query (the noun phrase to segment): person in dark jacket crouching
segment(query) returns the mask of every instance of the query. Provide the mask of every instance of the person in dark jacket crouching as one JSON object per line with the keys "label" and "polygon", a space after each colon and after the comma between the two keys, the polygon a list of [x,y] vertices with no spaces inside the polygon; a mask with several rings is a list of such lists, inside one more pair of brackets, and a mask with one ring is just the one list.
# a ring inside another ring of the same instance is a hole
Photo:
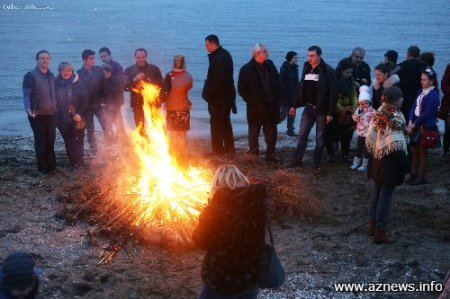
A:
{"label": "person in dark jacket crouching", "polygon": [[0,268],[0,299],[33,299],[37,297],[39,286],[39,280],[38,276],[42,270],[35,268],[35,263],[33,258],[30,254],[23,252],[15,252],[17,253],[10,254],[4,261]]}
{"label": "person in dark jacket crouching", "polygon": [[406,174],[410,172],[410,166],[406,155],[407,147],[405,136],[406,124],[405,119],[400,109],[403,100],[401,90],[396,87],[390,87],[383,90],[382,101],[382,105],[375,113],[370,123],[366,139],[367,150],[371,155],[369,162],[368,175],[374,182],[374,196],[369,208],[369,235],[374,237],[374,244],[391,243],[392,241],[385,232],[386,228],[390,203],[396,186],[403,184]]}
{"label": "person in dark jacket crouching", "polygon": [[258,283],[264,274],[265,220],[265,210],[266,190],[263,185],[252,185],[244,174],[235,165],[223,165],[217,170],[213,180],[211,191],[211,197],[208,204],[201,213],[199,217],[199,222],[193,234],[193,241],[198,247],[207,251],[202,265],[201,275],[205,285],[197,299],[216,298],[242,298],[251,299],[257,297],[258,289]]}
{"label": "person in dark jacket crouching", "polygon": [[84,81],[80,80],[77,74],[73,72],[73,66],[67,62],[61,62],[58,68],[59,73],[55,80],[55,85],[57,108],[57,113],[56,121],[57,127],[63,138],[68,158],[72,169],[75,170],[79,167],[84,166],[84,144],[85,122],[85,117],[87,113],[89,102],[89,95],[87,87]]}

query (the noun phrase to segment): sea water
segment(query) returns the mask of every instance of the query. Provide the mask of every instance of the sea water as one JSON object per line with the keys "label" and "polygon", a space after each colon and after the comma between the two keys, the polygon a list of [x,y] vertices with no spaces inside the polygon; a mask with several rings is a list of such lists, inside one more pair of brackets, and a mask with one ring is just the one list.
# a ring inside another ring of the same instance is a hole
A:
{"label": "sea water", "polygon": [[[0,136],[31,136],[31,130],[23,108],[21,87],[24,74],[35,67],[35,52],[45,48],[52,53],[51,69],[56,75],[58,64],[63,61],[71,62],[78,70],[81,66],[81,51],[89,48],[98,52],[99,47],[106,46],[111,49],[113,59],[120,62],[124,68],[134,64],[134,50],[142,46],[148,50],[148,61],[159,66],[163,74],[169,72],[174,54],[182,54],[186,56],[188,70],[194,76],[194,85],[190,93],[193,104],[190,136],[209,136],[209,117],[206,103],[200,97],[208,66],[207,52],[204,47],[204,37],[213,33],[219,36],[222,44],[233,55],[236,86],[239,69],[251,59],[251,46],[257,42],[267,45],[270,57],[279,69],[284,59],[285,53],[291,50],[298,52],[300,64],[306,57],[307,48],[312,45],[318,45],[322,48],[324,61],[335,67],[340,59],[350,56],[353,47],[362,45],[366,50],[365,61],[373,68],[383,60],[383,55],[389,48],[399,52],[399,62],[405,59],[406,49],[411,45],[418,45],[422,51],[433,51],[436,55],[435,69],[441,79],[446,65],[450,60],[450,26],[448,20],[450,13],[450,0],[413,1],[399,0],[395,1],[381,0],[358,1],[354,0],[282,1],[241,0],[213,1],[200,0],[128,1],[111,0],[107,1],[0,1],[0,41],[1,53],[0,74]],[[238,97],[238,114],[231,117],[236,135],[247,133],[245,103]],[[124,110],[126,122],[130,128],[134,127],[127,95]],[[279,131],[285,131],[285,122],[279,125]],[[298,131],[299,116],[295,124]],[[97,55],[97,65],[102,63]]]}

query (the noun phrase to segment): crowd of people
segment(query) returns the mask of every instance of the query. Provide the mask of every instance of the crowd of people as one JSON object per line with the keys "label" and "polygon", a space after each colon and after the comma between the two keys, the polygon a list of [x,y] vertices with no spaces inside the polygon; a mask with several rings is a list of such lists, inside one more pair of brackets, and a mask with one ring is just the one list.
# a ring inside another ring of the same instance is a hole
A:
{"label": "crowd of people", "polygon": [[[326,148],[328,160],[334,161],[340,148],[342,159],[351,169],[366,172],[374,182],[374,195],[369,207],[369,226],[368,233],[376,244],[393,242],[386,232],[389,207],[396,187],[404,183],[406,176],[408,184],[417,185],[426,183],[427,149],[440,146],[437,117],[445,121],[443,153],[448,156],[450,145],[450,64],[446,69],[441,84],[444,96],[440,102],[438,77],[433,68],[434,56],[431,52],[420,53],[418,46],[408,47],[406,60],[397,65],[398,53],[394,50],[387,50],[383,61],[374,68],[375,78],[371,81],[371,67],[364,61],[365,49],[356,46],[349,57],[341,59],[335,69],[322,59],[322,49],[318,46],[310,46],[300,74],[297,51],[288,51],[279,72],[270,58],[267,46],[256,43],[252,48],[250,61],[240,68],[236,89],[233,76],[233,62],[231,54],[222,47],[216,34],[205,37],[205,47],[208,52],[209,66],[201,97],[207,102],[210,119],[212,155],[224,155],[236,153],[230,114],[236,112],[236,93],[240,94],[247,107],[248,137],[248,155],[259,157],[260,151],[258,139],[262,128],[266,144],[265,161],[276,162],[277,125],[287,118],[287,135],[298,138],[297,146],[287,167],[292,168],[302,166],[311,129],[316,126],[313,168],[322,168],[322,157]],[[53,174],[56,168],[54,146],[57,127],[63,137],[70,165],[75,170],[84,166],[84,136],[86,131],[91,155],[95,155],[98,148],[94,127],[94,115],[100,123],[106,144],[128,139],[120,109],[124,104],[124,91],[129,91],[135,124],[140,134],[145,135],[144,100],[140,92],[143,82],[151,83],[160,88],[158,103],[165,102],[167,128],[171,152],[181,159],[186,151],[186,133],[190,128],[190,110],[192,106],[188,93],[193,83],[192,75],[186,70],[185,58],[181,55],[174,56],[172,70],[163,77],[159,68],[147,61],[147,51],[143,47],[135,50],[135,64],[125,69],[111,57],[111,51],[105,46],[98,51],[103,65],[95,66],[95,51],[88,49],[82,52],[82,66],[76,73],[70,63],[60,62],[56,78],[49,69],[50,53],[44,49],[36,54],[37,67],[24,76],[23,84],[24,106],[33,131],[38,169],[42,175]],[[253,186],[235,165],[224,165],[219,168],[214,178],[210,201],[201,214],[193,238],[194,243],[208,252],[203,263],[202,276],[205,286],[198,298],[256,298],[258,282],[264,270],[264,204],[266,192],[263,186]],[[350,158],[350,145],[356,129],[357,139],[356,155]],[[296,109],[303,106],[298,135],[295,128]]]}

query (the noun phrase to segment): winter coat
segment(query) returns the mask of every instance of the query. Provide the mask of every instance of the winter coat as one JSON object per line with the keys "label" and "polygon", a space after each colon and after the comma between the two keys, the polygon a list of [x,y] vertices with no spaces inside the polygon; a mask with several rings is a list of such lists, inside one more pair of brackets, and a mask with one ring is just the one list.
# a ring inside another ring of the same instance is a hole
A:
{"label": "winter coat", "polygon": [[[355,80],[360,86],[365,85],[369,85],[371,81],[371,75],[370,77],[371,70],[370,66],[364,61],[361,61],[361,64],[358,66],[354,64],[353,73],[352,75]],[[348,59],[351,61],[351,55]],[[363,79],[365,79],[366,83],[363,82]]]}
{"label": "winter coat", "polygon": [[299,82],[298,65],[295,64],[293,65],[286,61],[281,66],[279,75],[280,81],[280,105],[292,107],[298,97],[299,91]]}
{"label": "winter coat", "polygon": [[266,191],[263,185],[252,185],[246,188],[239,188],[234,190],[226,189],[218,189],[200,215],[198,224],[193,234],[193,241],[198,247],[207,251],[203,261],[201,273],[203,281],[210,288],[223,293],[236,293],[256,287],[262,276],[265,268],[264,263],[265,231],[265,207]]}
{"label": "winter coat", "polygon": [[412,105],[417,95],[417,93],[421,87],[421,73],[426,69],[427,65],[422,61],[418,59],[408,59],[397,65],[394,71],[399,77],[400,79],[399,87],[402,91],[404,100],[401,109],[406,118],[408,116]]}
{"label": "winter coat", "polygon": [[[190,73],[186,71],[178,72],[171,71],[167,74],[164,81],[165,91],[167,92],[166,105],[165,104],[166,110],[175,111],[185,111],[190,109],[190,103],[188,95],[189,90],[193,87],[193,79]],[[169,88],[166,86],[170,86],[170,91]]]}
{"label": "winter coat", "polygon": [[64,80],[59,74],[55,80],[55,88],[57,107],[57,124],[70,123],[73,121],[73,116],[78,113],[81,117],[85,116],[89,106],[89,94],[88,89],[86,85],[83,81],[79,79],[78,75],[74,74],[73,76],[66,80]]}
{"label": "winter coat", "polygon": [[118,108],[122,105],[124,104],[123,87],[123,85],[117,77],[112,76],[108,79],[103,78],[103,87],[104,87],[102,95],[103,99],[103,101],[107,106],[112,107]]}
{"label": "winter coat", "polygon": [[443,120],[447,120],[450,112],[450,64],[447,65],[447,66],[444,74],[441,81],[441,88],[443,95],[443,96],[439,110],[439,118]]}
{"label": "winter coat", "polygon": [[398,186],[403,184],[405,178],[405,174],[410,173],[410,164],[405,151],[395,151],[395,152],[388,154],[380,159],[376,159],[371,156],[369,161],[368,170],[368,177],[378,184],[378,185],[392,187]]}
{"label": "winter coat", "polygon": [[135,64],[129,67],[124,71],[125,81],[125,90],[130,91],[130,105],[132,109],[143,106],[143,100],[142,95],[138,92],[134,91],[133,88],[137,87],[138,82],[133,81],[134,77],[140,73],[144,73],[145,77],[144,81],[151,83],[160,87],[162,86],[162,82],[163,78],[160,70],[157,66],[152,64],[147,63],[143,66],[139,66]]}
{"label": "winter coat", "polygon": [[94,66],[91,70],[87,70],[84,66],[76,72],[78,75],[80,80],[84,82],[89,94],[89,108],[94,111],[99,107],[103,100],[101,95],[103,88],[103,72],[99,66]]}
{"label": "winter coat", "polygon": [[[396,86],[397,86],[400,81],[400,79],[396,74],[389,76],[381,85],[376,78],[375,78],[372,83],[372,106],[376,111],[381,105],[381,101],[383,90],[389,87]],[[405,117],[409,114],[406,114]]]}
{"label": "winter coat", "polygon": [[368,107],[366,111],[362,111],[360,108],[356,109],[352,117],[356,124],[357,135],[360,137],[364,137],[364,139],[367,135],[368,130],[372,117],[376,110],[371,107]]}
{"label": "winter coat", "polygon": [[[331,116],[335,115],[336,111],[337,96],[335,75],[334,74],[334,69],[323,61],[323,58],[321,62],[316,68],[320,68],[319,72],[319,76],[317,97],[316,101],[317,111]],[[302,107],[306,105],[307,100],[304,95],[303,84],[308,64],[308,61],[305,61],[303,68],[299,86],[299,97],[294,104],[294,108]]]}
{"label": "winter coat", "polygon": [[209,66],[207,75],[202,92],[202,98],[207,102],[211,104],[224,104],[230,107],[235,102],[236,96],[236,90],[234,85],[233,72],[233,61],[229,52],[220,46],[217,50],[212,53],[208,54],[209,60]]}
{"label": "winter coat", "polygon": [[280,119],[280,88],[279,75],[274,63],[270,60],[265,61],[264,63],[267,68],[270,84],[271,100],[266,99],[263,91],[262,80],[258,64],[253,57],[251,60],[240,69],[238,83],[238,92],[247,104],[247,120],[249,124],[261,124],[269,122],[277,124]]}
{"label": "winter coat", "polygon": [[428,94],[423,97],[421,104],[420,112],[420,116],[417,117],[415,114],[415,110],[417,106],[417,98],[422,92],[422,88],[419,92],[411,108],[409,115],[409,120],[413,122],[416,128],[422,126],[428,129],[433,129],[436,127],[437,119],[437,115],[439,104],[439,95],[438,90],[435,88],[428,93]]}

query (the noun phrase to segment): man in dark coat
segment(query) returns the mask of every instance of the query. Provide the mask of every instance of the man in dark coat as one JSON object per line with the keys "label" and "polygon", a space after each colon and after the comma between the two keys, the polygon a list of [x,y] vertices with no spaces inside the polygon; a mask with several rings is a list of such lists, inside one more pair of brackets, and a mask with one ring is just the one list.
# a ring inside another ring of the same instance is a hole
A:
{"label": "man in dark coat", "polygon": [[89,98],[88,110],[85,116],[86,120],[87,137],[91,152],[91,155],[95,155],[97,151],[97,146],[94,123],[94,115],[96,116],[102,128],[104,135],[106,141],[111,141],[112,132],[111,131],[111,126],[106,111],[104,103],[102,101],[101,93],[103,89],[102,81],[103,73],[100,67],[95,64],[95,50],[87,49],[82,52],[82,57],[83,65],[77,72],[79,79],[83,81],[88,88]]}
{"label": "man in dark coat", "polygon": [[307,147],[308,137],[312,128],[316,123],[316,142],[313,160],[315,169],[320,168],[320,162],[324,150],[326,125],[332,121],[336,111],[337,98],[335,77],[333,68],[324,62],[321,57],[322,51],[320,47],[316,46],[311,46],[308,50],[307,56],[308,60],[304,64],[300,84],[300,96],[294,105],[290,110],[290,114],[295,114],[295,109],[301,106],[305,107],[303,111],[300,127],[299,139],[294,158],[287,166],[292,167],[300,166]]}
{"label": "man in dark coat", "polygon": [[279,75],[280,77],[280,122],[284,121],[287,116],[287,134],[290,136],[297,136],[294,129],[295,115],[289,115],[289,109],[293,106],[295,102],[298,97],[299,89],[298,59],[297,53],[293,51],[289,51],[286,55],[286,60],[281,66]]}
{"label": "man in dark coat", "polygon": [[135,50],[135,64],[124,70],[125,80],[125,90],[130,91],[130,104],[133,111],[136,127],[140,127],[140,133],[145,135],[145,117],[143,107],[144,102],[141,93],[134,91],[139,89],[138,85],[141,80],[159,86],[157,87],[162,87],[162,75],[160,69],[155,65],[147,63],[147,51],[143,48],[139,48]]}
{"label": "man in dark coat", "polygon": [[266,151],[265,158],[268,162],[275,160],[274,154],[277,140],[277,127],[280,117],[280,104],[279,99],[280,91],[279,76],[276,68],[272,61],[268,59],[268,51],[265,45],[257,44],[252,48],[252,59],[240,69],[238,83],[238,92],[247,104],[247,118],[249,129],[249,152],[258,156],[259,152],[258,137],[262,127],[266,142]]}
{"label": "man in dark coat", "polygon": [[418,92],[421,87],[421,74],[427,67],[425,63],[419,59],[420,49],[416,46],[410,46],[407,51],[407,59],[401,63],[397,65],[393,72],[399,76],[400,80],[399,86],[402,91],[404,100],[402,105],[401,110],[405,117],[409,115],[411,107],[415,100]]}
{"label": "man in dark coat", "polygon": [[30,71],[24,76],[23,83],[23,97],[24,105],[34,136],[34,145],[38,167],[38,171],[43,175],[54,173],[56,168],[56,158],[54,148],[56,133],[56,108],[55,85],[55,77],[49,69],[50,59],[50,53],[45,50],[41,50],[36,55],[36,60],[37,64],[34,70]]}
{"label": "man in dark coat", "polygon": [[233,72],[233,61],[230,53],[221,46],[217,35],[210,35],[205,38],[205,47],[209,53],[209,66],[207,75],[202,92],[202,97],[208,104],[208,110],[210,115],[211,133],[211,142],[213,153],[218,154],[231,153],[235,152],[233,132],[230,117],[230,110],[237,114],[235,101],[236,97],[236,90],[234,85]]}
{"label": "man in dark coat", "polygon": [[352,62],[354,66],[352,75],[354,79],[357,86],[358,91],[360,86],[365,85],[369,86],[371,83],[371,77],[370,75],[371,71],[370,67],[364,60],[365,55],[365,51],[366,50],[361,47],[355,47],[352,52],[351,56],[349,58]]}

